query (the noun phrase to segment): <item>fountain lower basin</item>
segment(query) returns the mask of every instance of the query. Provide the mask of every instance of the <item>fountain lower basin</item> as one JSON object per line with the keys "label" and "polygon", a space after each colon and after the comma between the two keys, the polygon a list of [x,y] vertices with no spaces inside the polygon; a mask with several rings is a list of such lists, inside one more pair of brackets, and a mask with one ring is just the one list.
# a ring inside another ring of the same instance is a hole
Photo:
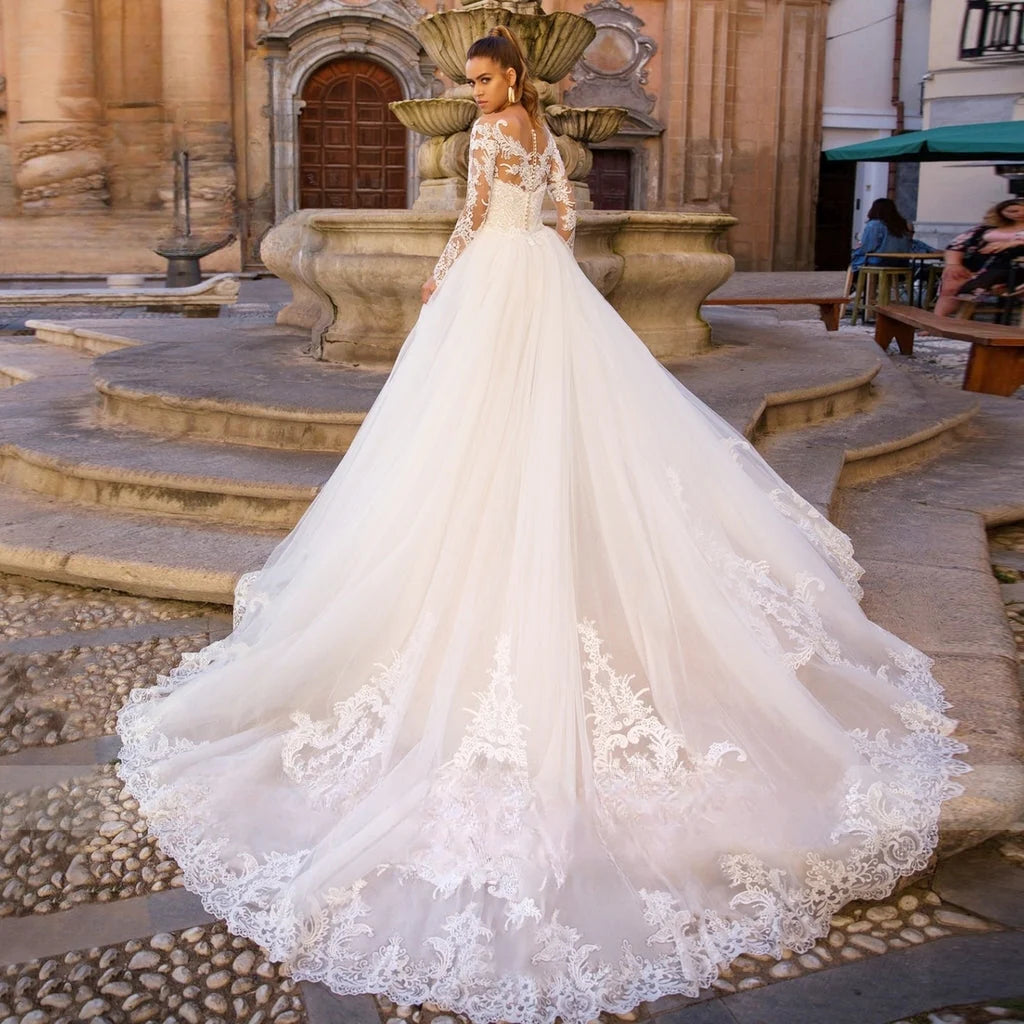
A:
{"label": "fountain lower basin", "polygon": [[[453,227],[457,215],[449,211],[302,210],[290,216],[266,235],[260,252],[266,266],[293,287],[293,301],[278,316],[279,323],[310,329],[312,354],[317,358],[367,369],[389,369],[420,311],[420,286],[429,277]],[[733,258],[718,249],[718,238],[737,221],[729,215],[706,213],[628,211],[580,213],[577,225],[576,258],[583,271],[657,357],[667,365],[710,348],[710,330],[698,311],[703,300],[732,274]]]}

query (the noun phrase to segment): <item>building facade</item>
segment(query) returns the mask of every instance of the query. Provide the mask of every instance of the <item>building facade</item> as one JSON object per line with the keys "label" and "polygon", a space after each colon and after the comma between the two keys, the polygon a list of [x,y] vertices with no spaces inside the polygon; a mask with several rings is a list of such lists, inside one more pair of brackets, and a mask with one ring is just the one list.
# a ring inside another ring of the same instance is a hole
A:
{"label": "building facade", "polygon": [[[448,86],[418,41],[414,24],[429,12],[415,0],[0,0],[0,274],[159,271],[164,264],[151,247],[173,227],[173,154],[189,152],[193,231],[206,237],[231,232],[238,240],[203,262],[209,271],[257,267],[260,239],[269,227],[303,206],[407,208],[417,195],[416,136],[403,128],[388,111],[389,101],[437,95]],[[598,30],[594,42],[558,90],[572,106],[622,105],[630,112],[619,134],[600,145],[590,183],[598,208],[727,210],[741,220],[727,242],[741,269],[808,269],[814,260],[814,207],[820,149],[828,0],[553,0],[546,10],[568,9],[592,19]]]}
{"label": "building facade", "polygon": [[[1024,1],[1010,0],[833,0],[828,15],[823,106],[823,150],[923,128],[1024,118]],[[815,262],[818,269],[840,269],[848,264],[850,248],[857,243],[872,200],[888,195],[915,226],[915,237],[940,249],[961,230],[978,222],[988,207],[1009,195],[1009,182],[996,174],[994,162],[948,161],[917,163],[837,163],[821,161]]]}
{"label": "building facade", "polygon": [[[923,91],[924,124],[929,128],[961,124],[1024,119],[1024,3],[969,0],[947,0],[952,16],[933,17],[929,39],[928,68]],[[1011,196],[1009,179],[998,175],[996,162],[922,163],[917,211],[917,234],[924,240],[938,247],[960,232],[980,222],[987,208]]]}

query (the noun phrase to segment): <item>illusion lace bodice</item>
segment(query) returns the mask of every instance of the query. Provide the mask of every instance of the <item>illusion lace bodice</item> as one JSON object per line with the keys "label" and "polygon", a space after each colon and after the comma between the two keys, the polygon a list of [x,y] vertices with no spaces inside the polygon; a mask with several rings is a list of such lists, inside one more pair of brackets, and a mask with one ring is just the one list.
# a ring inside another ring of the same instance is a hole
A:
{"label": "illusion lace bodice", "polygon": [[550,194],[557,210],[557,232],[571,249],[574,242],[576,216],[572,187],[551,133],[546,130],[534,132],[530,150],[504,131],[508,121],[487,122],[478,119],[471,132],[466,202],[451,236],[432,274],[438,285],[478,231],[484,229],[508,234],[537,232],[542,229],[541,214],[545,194]]}

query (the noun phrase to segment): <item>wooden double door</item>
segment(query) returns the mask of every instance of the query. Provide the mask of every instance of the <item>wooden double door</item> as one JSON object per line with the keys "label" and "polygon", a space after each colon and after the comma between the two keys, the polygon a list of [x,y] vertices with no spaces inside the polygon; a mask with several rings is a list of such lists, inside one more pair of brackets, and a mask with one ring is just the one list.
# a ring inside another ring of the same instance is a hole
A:
{"label": "wooden double door", "polygon": [[388,103],[402,98],[399,82],[387,69],[369,60],[344,58],[322,66],[310,77],[302,93],[304,104],[299,120],[299,207],[366,209],[403,208],[407,206],[407,131],[388,109]]}

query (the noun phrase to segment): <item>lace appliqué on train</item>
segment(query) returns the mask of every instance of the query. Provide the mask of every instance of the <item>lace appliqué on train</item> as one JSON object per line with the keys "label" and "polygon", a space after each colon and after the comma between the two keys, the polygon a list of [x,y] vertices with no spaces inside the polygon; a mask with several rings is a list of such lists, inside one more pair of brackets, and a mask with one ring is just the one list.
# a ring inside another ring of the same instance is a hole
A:
{"label": "lace appliqu\u00e9 on train", "polygon": [[290,716],[296,727],[284,733],[281,754],[283,770],[288,777],[302,786],[318,805],[337,811],[347,808],[364,796],[387,763],[427,641],[434,628],[434,621],[426,616],[416,628],[404,650],[394,653],[390,665],[379,664],[380,671],[350,697],[334,705],[332,718],[316,720],[304,712],[295,712]]}
{"label": "lace appliqu\u00e9 on train", "polygon": [[482,889],[505,902],[505,928],[519,928],[528,920],[540,920],[540,910],[526,891],[526,877],[539,889],[549,877],[559,886],[564,882],[564,867],[548,838],[535,826],[535,797],[530,783],[525,727],[520,720],[520,706],[514,696],[515,675],[510,670],[510,634],[504,633],[497,640],[488,688],[475,696],[478,702],[454,757],[443,767],[431,787],[422,812],[421,843],[411,851],[406,862],[392,866],[404,876],[415,876],[435,886],[435,895],[449,897],[466,884],[476,893]]}
{"label": "lace appliqu\u00e9 on train", "polygon": [[[784,484],[769,491],[769,498],[776,509],[796,526],[826,560],[853,596],[859,601],[863,595],[859,582],[865,570],[855,561],[852,543],[848,537],[791,487]],[[739,436],[730,436],[723,439],[731,460],[742,467],[749,463],[763,464],[752,443]]]}
{"label": "lace appliqu\u00e9 on train", "polygon": [[699,798],[707,795],[706,778],[718,768],[726,754],[735,753],[738,761],[746,761],[746,754],[734,744],[719,741],[702,753],[689,750],[683,735],[668,728],[643,698],[645,690],[634,691],[631,686],[632,676],[616,674],[592,620],[584,619],[577,627],[587,659],[584,669],[589,683],[586,695],[592,709],[590,717],[594,777],[606,811],[621,822],[635,822],[642,818],[676,820]]}
{"label": "lace appliqu\u00e9 on train", "polygon": [[[561,920],[553,898],[518,866],[501,863],[502,850],[519,853],[510,831],[531,812],[525,732],[519,717],[507,636],[497,644],[494,667],[455,756],[445,770],[452,788],[439,806],[480,815],[481,801],[497,803],[493,816],[502,836],[452,865],[431,868],[435,903],[453,908],[441,914],[437,932],[402,935],[402,916],[375,919],[375,895],[397,906],[388,880],[397,874],[387,864],[346,886],[325,889],[315,907],[296,908],[289,894],[311,851],[265,852],[260,858],[232,847],[208,809],[209,795],[200,785],[158,785],[153,771],[163,758],[193,745],[159,734],[150,701],[174,687],[174,679],[155,691],[136,691],[119,724],[125,743],[118,769],[165,853],[175,858],[209,912],[225,919],[231,931],[265,945],[272,959],[286,961],[294,978],[324,982],[338,993],[380,992],[401,1003],[437,1002],[477,1020],[513,1020],[526,1024],[549,1024],[558,1015],[567,1024],[586,1024],[602,1010],[622,1012],[671,992],[694,995],[716,977],[717,966],[743,952],[778,955],[783,947],[804,950],[828,930],[830,916],[851,899],[887,896],[899,877],[921,868],[935,844],[939,804],[961,788],[951,778],[967,768],[954,758],[964,747],[947,736],[951,723],[940,714],[945,704],[924,655],[893,651],[888,681],[907,694],[907,733],[852,731],[865,763],[849,780],[832,835],[837,854],[809,853],[802,873],[792,874],[744,851],[722,857],[723,876],[736,890],[727,912],[690,911],[669,890],[638,889],[635,913],[649,930],[644,944],[602,948],[574,923]],[[603,653],[594,622],[579,623],[590,671],[609,680],[591,683],[602,712],[594,715],[595,769],[616,780],[655,778],[657,788],[689,764],[678,737],[661,724]],[[501,974],[494,963],[494,909],[486,901],[500,899],[506,931],[524,944],[517,961],[540,969]],[[475,834],[473,819],[431,819],[428,828],[442,827],[437,839]],[[458,875],[478,884],[479,899],[466,903],[446,879]],[[405,887],[421,883],[416,871],[403,875]],[[711,764],[725,751],[713,748],[703,758]],[[880,772],[879,781],[864,783],[866,771]]]}
{"label": "lace appliqu\u00e9 on train", "polygon": [[768,496],[776,509],[796,525],[818,551],[829,563],[852,595],[858,600],[864,596],[859,581],[865,571],[854,559],[853,545],[848,536],[836,527],[812,505],[790,488],[774,488]]}
{"label": "lace appliqu\u00e9 on train", "polygon": [[689,530],[699,538],[701,552],[746,609],[746,624],[768,650],[781,656],[789,667],[796,669],[818,656],[827,663],[843,662],[843,655],[836,640],[827,633],[815,601],[815,594],[824,590],[824,583],[809,573],[797,573],[791,590],[773,576],[770,564],[766,560],[754,561],[737,554],[717,525],[700,517],[685,499],[679,474],[672,466],[666,470],[672,492],[685,516]]}

